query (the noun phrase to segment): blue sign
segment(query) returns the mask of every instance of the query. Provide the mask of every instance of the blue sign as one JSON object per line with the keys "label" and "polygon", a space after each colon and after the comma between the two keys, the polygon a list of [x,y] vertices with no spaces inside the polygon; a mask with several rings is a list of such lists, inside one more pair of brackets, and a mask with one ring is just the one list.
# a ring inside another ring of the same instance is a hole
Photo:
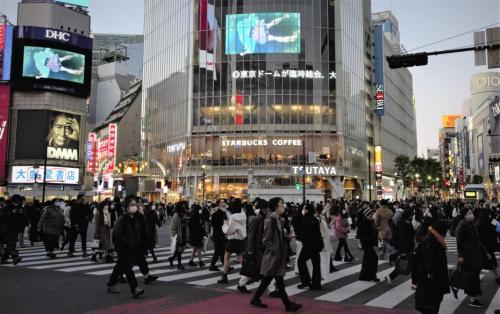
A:
{"label": "blue sign", "polygon": [[18,28],[18,38],[40,40],[56,42],[70,45],[80,47],[85,49],[92,50],[92,39],[89,37],[66,31],[58,29],[43,28],[30,26],[22,26]]}
{"label": "blue sign", "polygon": [[376,90],[375,99],[376,103],[375,112],[377,116],[384,116],[385,112],[384,87],[384,58],[383,45],[384,41],[383,32],[383,28],[381,24],[374,26],[374,39],[375,61],[375,78]]}
{"label": "blue sign", "polygon": [[5,80],[6,81],[10,80],[11,69],[12,49],[13,36],[14,26],[10,25],[6,25],[5,28],[5,39],[4,46],[2,54],[3,54],[3,61],[1,73],[1,80]]}

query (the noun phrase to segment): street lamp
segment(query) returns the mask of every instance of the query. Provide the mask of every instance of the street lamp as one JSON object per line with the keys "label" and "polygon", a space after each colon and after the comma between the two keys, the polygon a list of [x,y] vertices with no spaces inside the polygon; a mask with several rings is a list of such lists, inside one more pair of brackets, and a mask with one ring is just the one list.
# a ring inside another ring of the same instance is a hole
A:
{"label": "street lamp", "polygon": [[205,180],[206,172],[205,174],[206,165],[204,164],[203,163],[201,167],[202,169],[202,203],[206,202],[205,201]]}

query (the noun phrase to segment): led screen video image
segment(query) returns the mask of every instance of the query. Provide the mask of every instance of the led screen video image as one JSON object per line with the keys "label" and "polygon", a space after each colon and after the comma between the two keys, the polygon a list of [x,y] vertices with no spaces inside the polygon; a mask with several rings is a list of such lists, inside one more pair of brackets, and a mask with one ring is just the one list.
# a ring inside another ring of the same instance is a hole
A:
{"label": "led screen video image", "polygon": [[226,15],[226,25],[225,48],[226,54],[232,55],[237,54],[242,55],[258,53],[300,53],[300,13],[250,13],[248,14],[232,14]]}
{"label": "led screen video image", "polygon": [[22,76],[38,79],[52,79],[66,81],[80,84],[84,84],[85,74],[85,55],[69,51],[45,47],[26,46],[24,47]]}

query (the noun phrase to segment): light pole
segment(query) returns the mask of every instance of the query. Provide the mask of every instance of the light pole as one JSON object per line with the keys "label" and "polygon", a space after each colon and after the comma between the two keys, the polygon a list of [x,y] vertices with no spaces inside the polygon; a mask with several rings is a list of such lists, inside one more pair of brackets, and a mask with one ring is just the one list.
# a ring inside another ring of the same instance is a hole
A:
{"label": "light pole", "polygon": [[395,181],[394,184],[395,182],[396,192],[396,203],[398,200],[399,186],[397,181],[397,177],[398,173],[396,171],[394,174]]}
{"label": "light pole", "polygon": [[206,172],[205,174],[206,165],[204,164],[202,164],[202,195],[202,204],[204,204],[205,200],[205,180]]}

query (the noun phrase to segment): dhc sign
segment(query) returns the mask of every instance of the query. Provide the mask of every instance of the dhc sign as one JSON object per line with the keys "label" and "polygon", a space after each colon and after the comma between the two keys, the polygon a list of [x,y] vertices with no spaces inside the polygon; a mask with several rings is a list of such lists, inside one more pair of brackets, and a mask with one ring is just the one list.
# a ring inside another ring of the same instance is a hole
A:
{"label": "dhc sign", "polygon": [[45,38],[49,39],[53,39],[62,41],[67,42],[70,40],[70,34],[65,32],[55,30],[47,29],[45,31]]}

